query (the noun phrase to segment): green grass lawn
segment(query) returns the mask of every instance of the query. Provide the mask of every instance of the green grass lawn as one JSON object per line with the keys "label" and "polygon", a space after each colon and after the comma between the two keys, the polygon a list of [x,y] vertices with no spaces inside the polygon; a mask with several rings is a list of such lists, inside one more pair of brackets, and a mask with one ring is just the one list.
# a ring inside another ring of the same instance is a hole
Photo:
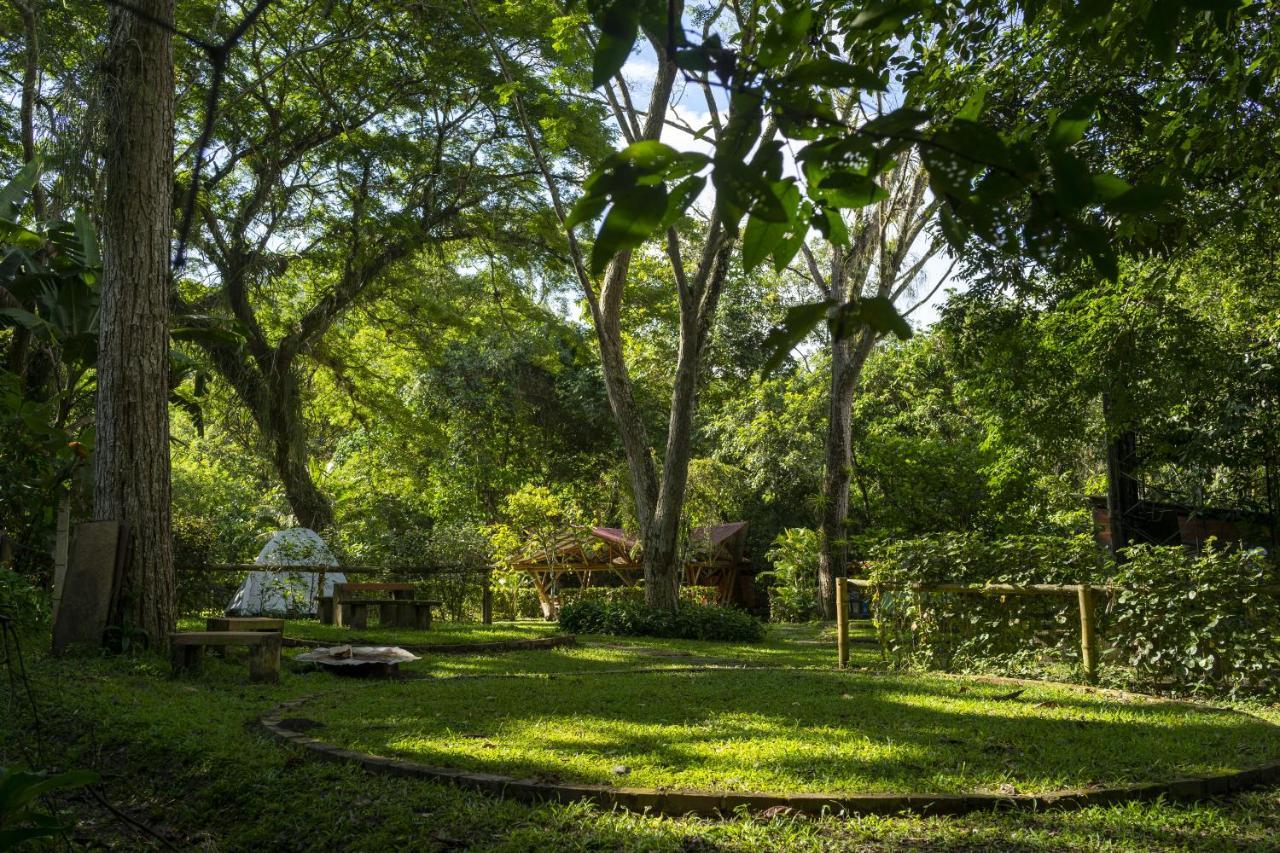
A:
{"label": "green grass lawn", "polygon": [[[261,736],[250,722],[285,698],[336,690],[354,717],[378,706],[377,726],[396,716],[422,716],[434,701],[427,691],[461,689],[466,681],[368,685],[314,673],[286,672],[279,686],[249,685],[243,659],[209,660],[201,678],[172,681],[160,657],[110,658],[92,653],[53,661],[43,653],[49,637],[33,635],[24,643],[39,711],[39,738],[28,708],[0,682],[0,763],[22,764],[40,742],[42,766],[96,768],[104,775],[103,793],[118,811],[148,825],[180,849],[216,851],[307,850],[381,851],[392,850],[856,850],[1274,849],[1280,833],[1280,788],[1189,806],[1151,803],[1043,814],[978,814],[955,818],[857,818],[739,817],[722,820],[657,818],[574,805],[526,806],[415,779],[372,776],[350,766],[317,762]],[[535,675],[587,670],[602,674],[582,681],[584,690],[600,690],[599,681],[613,679],[635,694],[661,682],[717,693],[716,684],[766,677],[766,671],[717,672],[691,677],[663,674],[603,675],[618,670],[777,662],[802,667],[829,667],[834,651],[808,627],[776,631],[760,646],[586,638],[578,648],[468,656],[426,656],[411,668],[428,675],[504,673]],[[945,726],[954,702],[973,699],[948,694],[952,681],[865,675],[826,673],[814,669],[796,673],[792,689],[776,699],[775,727],[814,708],[848,704],[851,724],[867,702],[901,710],[903,748],[883,770],[906,775],[958,773],[934,762],[930,721]],[[76,795],[55,802],[77,821],[72,846],[135,850],[156,847],[154,840],[122,822],[92,798]],[[476,724],[496,719],[488,708],[496,685],[508,685],[519,711],[563,679],[471,680],[477,699]],[[1017,720],[996,715],[986,741],[999,745]],[[879,659],[874,647],[854,647],[855,663],[868,666]],[[1193,746],[1193,761],[1235,763]],[[866,695],[844,685],[833,698],[826,686],[867,683]],[[1002,749],[986,758],[988,769],[1001,764]],[[1121,761],[1107,757],[1108,766],[1118,774]],[[1133,709],[1117,709],[1119,725]],[[681,691],[675,704],[691,705]],[[334,719],[325,736],[339,733]],[[604,711],[623,717],[626,707]],[[1041,763],[1046,778],[1056,771]]]}
{"label": "green grass lawn", "polygon": [[1250,717],[1158,702],[1129,702],[1061,687],[1036,686],[1011,699],[1009,687],[945,678],[817,671],[722,670],[576,675],[545,679],[417,680],[336,693],[310,704],[302,714],[326,724],[320,738],[382,755],[399,755],[435,765],[577,782],[620,783],[612,768],[626,766],[626,785],[739,791],[888,792],[1042,792],[1065,787],[1147,781],[1245,768],[1280,756],[1280,728]]}

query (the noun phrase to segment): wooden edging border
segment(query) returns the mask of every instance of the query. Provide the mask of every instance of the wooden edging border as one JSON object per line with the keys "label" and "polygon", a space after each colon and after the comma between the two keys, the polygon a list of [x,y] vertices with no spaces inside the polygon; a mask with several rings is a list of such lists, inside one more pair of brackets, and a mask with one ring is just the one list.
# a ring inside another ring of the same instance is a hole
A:
{"label": "wooden edging border", "polygon": [[[257,721],[264,732],[275,741],[300,747],[317,760],[358,765],[367,772],[422,779],[523,802],[588,802],[599,808],[678,817],[688,815],[719,817],[777,809],[812,815],[957,815],[980,811],[1016,810],[1021,811],[1066,810],[1160,799],[1187,802],[1233,793],[1280,781],[1280,759],[1238,771],[1157,782],[1058,790],[1039,794],[926,794],[722,793],[692,790],[614,787],[603,785],[562,783],[434,766],[406,759],[386,757],[343,748],[281,726],[283,715],[324,694],[310,694],[277,705]],[[1135,699],[1154,700],[1259,718],[1242,710],[1093,687],[1088,692]],[[1077,685],[1008,678],[977,677],[970,680],[992,683],[1050,685],[1082,689]]]}
{"label": "wooden edging border", "polygon": [[[549,649],[577,645],[577,635],[557,635],[552,637],[473,643],[436,644],[403,645],[398,647],[413,653],[426,654],[473,654],[491,652],[502,652]],[[325,648],[335,645],[335,642],[295,638],[284,638],[283,646],[293,648]],[[340,644],[377,646],[387,644],[356,637],[344,640]]]}

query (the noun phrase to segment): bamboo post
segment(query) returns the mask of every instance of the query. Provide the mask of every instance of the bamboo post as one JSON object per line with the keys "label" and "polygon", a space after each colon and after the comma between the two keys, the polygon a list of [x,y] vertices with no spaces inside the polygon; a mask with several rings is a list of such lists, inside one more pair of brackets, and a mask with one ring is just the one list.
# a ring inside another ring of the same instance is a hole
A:
{"label": "bamboo post", "polygon": [[839,577],[835,579],[836,589],[836,608],[838,656],[839,668],[847,668],[849,658],[848,643],[848,615],[849,593],[847,578]]}
{"label": "bamboo post", "polygon": [[1095,620],[1095,606],[1094,593],[1092,587],[1087,584],[1079,584],[1078,589],[1078,595],[1080,616],[1082,665],[1086,679],[1090,684],[1097,681],[1097,669],[1098,647]]}

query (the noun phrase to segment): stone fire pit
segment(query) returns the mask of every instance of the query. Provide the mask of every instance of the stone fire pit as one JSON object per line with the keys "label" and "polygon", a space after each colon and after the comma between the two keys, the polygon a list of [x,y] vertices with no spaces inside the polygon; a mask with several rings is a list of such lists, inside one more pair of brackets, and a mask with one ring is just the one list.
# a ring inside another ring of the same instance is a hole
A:
{"label": "stone fire pit", "polygon": [[399,663],[419,660],[419,657],[399,647],[341,645],[333,647],[315,649],[296,656],[293,660],[313,663],[336,675],[355,677],[393,677],[398,674]]}

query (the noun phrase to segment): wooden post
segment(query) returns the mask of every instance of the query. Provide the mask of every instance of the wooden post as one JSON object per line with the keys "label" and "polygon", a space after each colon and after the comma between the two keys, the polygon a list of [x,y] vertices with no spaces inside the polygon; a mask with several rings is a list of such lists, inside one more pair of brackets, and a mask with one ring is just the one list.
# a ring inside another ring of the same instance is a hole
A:
{"label": "wooden post", "polygon": [[849,590],[847,578],[839,577],[835,579],[836,585],[836,610],[837,632],[838,663],[840,669],[846,668],[849,660],[848,643],[848,618]]}
{"label": "wooden post", "polygon": [[250,681],[256,683],[276,683],[280,680],[282,638],[280,634],[271,633],[266,635],[260,644],[251,647],[249,662],[250,676]]}
{"label": "wooden post", "polygon": [[1097,669],[1098,647],[1095,620],[1094,593],[1090,584],[1079,584],[1078,589],[1078,594],[1080,617],[1082,665],[1086,679],[1090,684],[1097,681]]}

